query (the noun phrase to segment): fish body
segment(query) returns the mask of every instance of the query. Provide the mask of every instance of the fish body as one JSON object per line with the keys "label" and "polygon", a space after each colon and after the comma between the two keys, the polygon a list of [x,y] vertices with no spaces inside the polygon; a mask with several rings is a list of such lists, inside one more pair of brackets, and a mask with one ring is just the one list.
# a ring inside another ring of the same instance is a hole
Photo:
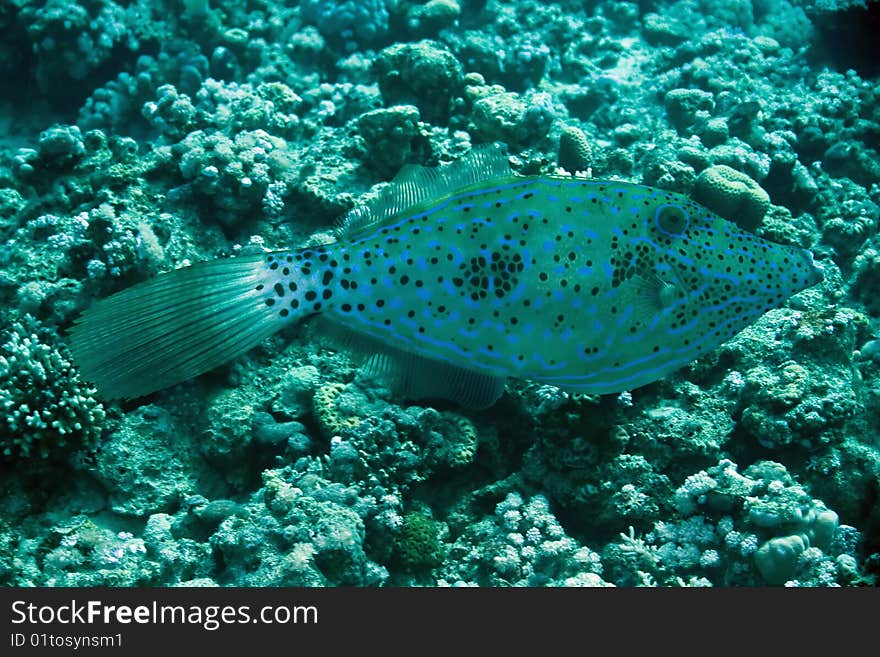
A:
{"label": "fish body", "polygon": [[498,398],[506,377],[526,378],[577,392],[599,394],[625,391],[655,381],[720,345],[770,309],[823,278],[809,251],[768,241],[744,231],[683,195],[642,185],[547,175],[515,176],[494,156],[484,154],[439,173],[424,168],[408,175],[371,207],[356,209],[345,233],[333,244],[210,263],[164,275],[97,303],[74,328],[71,346],[85,373],[111,396],[137,396],[216,366],[286,325],[314,315],[350,333],[397,364],[398,387],[411,397],[440,396],[483,407]]}

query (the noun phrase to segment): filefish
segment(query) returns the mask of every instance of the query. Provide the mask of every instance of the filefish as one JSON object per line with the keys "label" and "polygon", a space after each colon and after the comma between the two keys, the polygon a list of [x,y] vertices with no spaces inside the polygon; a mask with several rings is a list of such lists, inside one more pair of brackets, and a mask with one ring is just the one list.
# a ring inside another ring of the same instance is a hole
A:
{"label": "filefish", "polygon": [[824,277],[808,250],[769,241],[744,231],[683,195],[639,184],[551,175],[516,175],[500,151],[489,147],[444,167],[406,167],[374,201],[352,209],[334,243],[210,261],[165,273],[94,303],[71,327],[70,347],[82,374],[107,398],[136,398],[211,370],[243,353],[286,326],[315,316],[369,357],[369,366],[402,395],[411,399],[446,398],[474,408],[488,407],[502,394],[506,378],[517,377],[588,394],[620,393],[656,381],[718,347],[760,316]]}

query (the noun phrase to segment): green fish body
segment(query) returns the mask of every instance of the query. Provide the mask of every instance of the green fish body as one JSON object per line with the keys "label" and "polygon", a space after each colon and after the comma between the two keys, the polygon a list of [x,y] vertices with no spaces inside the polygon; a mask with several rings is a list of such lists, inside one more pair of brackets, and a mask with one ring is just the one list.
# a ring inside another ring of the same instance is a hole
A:
{"label": "green fish body", "polygon": [[135,397],[176,383],[232,359],[283,327],[316,314],[382,356],[373,363],[408,397],[445,397],[475,407],[488,406],[501,394],[506,377],[527,378],[575,392],[597,394],[621,392],[655,381],[712,350],[795,293],[823,279],[809,251],[764,240],[741,229],[680,194],[636,184],[546,175],[513,175],[501,155],[484,150],[459,163],[437,169],[411,168],[372,204],[353,209],[337,242],[317,247],[220,260],[170,272],[105,299],[86,311],[72,330],[71,346],[84,375],[109,397]]}

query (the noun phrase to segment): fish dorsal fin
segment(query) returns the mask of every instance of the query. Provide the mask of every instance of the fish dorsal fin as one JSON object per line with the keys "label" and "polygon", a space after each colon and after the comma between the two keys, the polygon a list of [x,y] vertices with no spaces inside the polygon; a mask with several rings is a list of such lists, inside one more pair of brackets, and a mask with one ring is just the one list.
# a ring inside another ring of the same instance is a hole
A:
{"label": "fish dorsal fin", "polygon": [[375,198],[355,207],[343,216],[337,232],[337,239],[357,239],[396,216],[425,202],[445,196],[452,192],[486,180],[512,175],[507,156],[498,144],[476,147],[469,153],[456,161],[436,167],[426,167],[418,165],[405,165],[390,183],[381,190]]}
{"label": "fish dorsal fin", "polygon": [[397,395],[409,400],[446,399],[472,409],[483,409],[489,407],[503,394],[506,377],[482,373],[418,355],[402,349],[390,346],[372,337],[353,330],[326,319],[318,318],[321,334],[339,342],[359,356],[361,370],[369,376],[377,378]]}

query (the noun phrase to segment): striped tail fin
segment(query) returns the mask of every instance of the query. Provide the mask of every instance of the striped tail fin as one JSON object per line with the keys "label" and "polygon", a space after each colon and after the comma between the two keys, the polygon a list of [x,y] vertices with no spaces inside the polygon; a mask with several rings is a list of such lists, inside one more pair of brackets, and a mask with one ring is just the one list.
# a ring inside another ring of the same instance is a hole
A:
{"label": "striped tail fin", "polygon": [[233,359],[290,323],[305,316],[303,312],[291,312],[289,302],[282,310],[278,290],[280,274],[271,254],[208,261],[169,272],[98,301],[78,318],[70,332],[70,347],[83,378],[95,384],[105,398],[132,398],[142,396],[198,375]]}

